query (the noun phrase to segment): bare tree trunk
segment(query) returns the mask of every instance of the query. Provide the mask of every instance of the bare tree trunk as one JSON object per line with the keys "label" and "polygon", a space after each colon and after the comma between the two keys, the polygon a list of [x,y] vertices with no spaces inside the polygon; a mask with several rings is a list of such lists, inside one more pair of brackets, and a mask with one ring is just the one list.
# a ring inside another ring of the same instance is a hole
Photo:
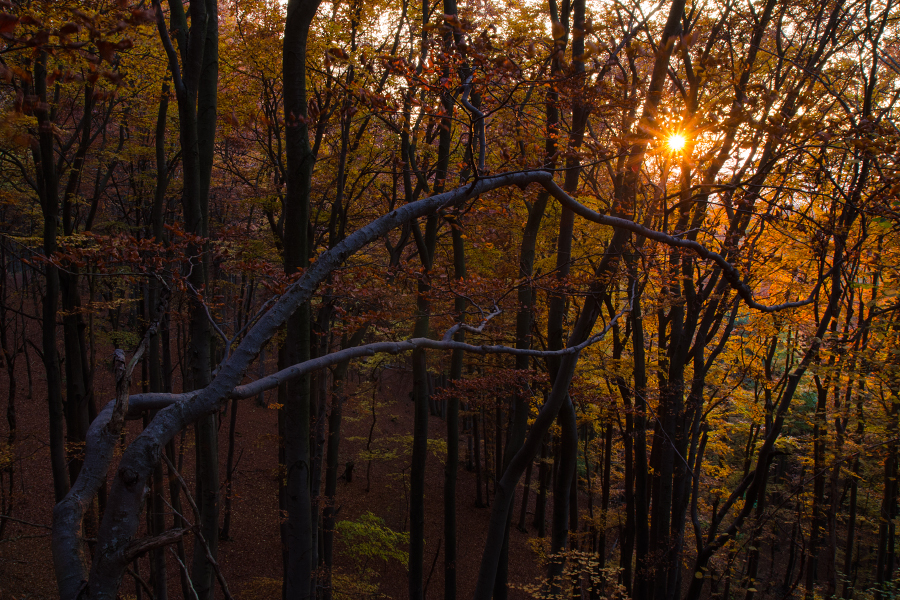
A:
{"label": "bare tree trunk", "polygon": [[570,523],[569,522],[570,495],[575,475],[577,459],[577,431],[575,410],[571,400],[567,398],[560,410],[557,422],[561,430],[560,439],[560,463],[559,472],[554,490],[551,543],[551,551],[548,572],[549,589],[551,597],[560,594],[567,598],[570,594],[565,586],[569,585],[567,579],[562,577],[565,561],[565,553],[568,544]]}
{"label": "bare tree trunk", "polygon": [[648,592],[648,560],[650,549],[649,521],[650,517],[649,494],[649,472],[646,444],[646,417],[647,411],[646,394],[647,384],[643,326],[640,295],[637,291],[632,301],[632,312],[633,362],[635,410],[634,417],[634,439],[633,443],[635,467],[634,502],[635,561],[634,580],[632,587],[632,595],[635,600],[646,600]]}
{"label": "bare tree trunk", "polygon": [[[883,492],[880,510],[880,519],[877,550],[876,581],[876,598],[886,598],[891,596],[886,586],[893,580],[893,572],[895,560],[894,540],[895,536],[895,526],[893,520],[897,513],[897,499],[898,451],[896,442],[890,442],[887,446],[887,455],[884,462],[883,479]],[[898,431],[897,422],[897,416],[900,411],[900,399],[894,394],[890,407],[888,426],[889,439],[895,439]]]}
{"label": "bare tree trunk", "polygon": [[[57,344],[57,318],[60,290],[59,271],[55,265],[48,262],[45,266],[45,289],[42,312],[42,356],[46,375],[49,413],[49,434],[52,477],[56,502],[60,502],[69,490],[69,475],[67,471],[65,419],[63,404],[62,381]],[[46,68],[47,54],[42,51],[35,62],[34,75],[34,90],[41,102],[41,107],[35,112],[39,125],[39,146],[34,156],[38,177],[39,193],[44,217],[43,232],[43,253],[49,258],[57,249],[57,230],[59,219],[58,183],[53,150],[54,140],[53,136],[46,88],[47,74]]]}
{"label": "bare tree trunk", "polygon": [[[409,563],[409,592],[411,600],[422,600],[424,596],[424,564],[425,518],[424,500],[425,490],[425,474],[427,455],[429,404],[428,400],[426,353],[424,349],[418,349],[413,352],[413,385],[414,417],[412,453],[412,462],[410,472],[410,540]],[[427,296],[431,286],[420,280],[417,298],[417,317],[414,332],[414,337],[427,337],[429,332],[430,312],[430,303]],[[428,264],[426,271],[431,268]]]}
{"label": "bare tree trunk", "polygon": [[[182,518],[184,511],[181,501],[181,487],[175,474],[170,469],[168,475],[170,500],[173,510],[173,528],[187,528],[187,522]],[[191,581],[185,569],[178,569],[181,588],[183,598],[193,598],[192,586]],[[166,444],[165,451],[170,463],[179,465],[177,470],[181,471],[181,460],[182,454],[176,452],[175,443],[173,439]],[[186,553],[183,539],[179,539],[176,545],[176,555],[182,564],[186,564]],[[181,447],[183,452],[183,444]]]}
{"label": "bare tree trunk", "polygon": [[824,386],[817,375],[815,378],[818,390],[813,432],[814,442],[814,459],[813,470],[814,474],[812,504],[812,516],[810,526],[809,551],[807,558],[805,600],[812,600],[815,593],[815,588],[818,577],[820,535],[823,528],[824,514],[823,506],[824,502],[825,474],[824,462],[825,447],[827,434],[826,415],[826,405],[828,390],[827,382]]}
{"label": "bare tree trunk", "polygon": [[[16,321],[15,315],[7,321],[7,303],[9,296],[10,283],[16,280],[16,269],[11,267],[7,259],[7,249],[5,243],[0,243],[0,295],[0,348],[7,375],[7,403],[6,416],[8,429],[7,438],[4,443],[9,452],[13,452],[17,436],[17,422],[16,405],[17,383],[15,368],[19,349],[15,347],[17,342],[16,329],[13,327]],[[0,522],[0,540],[2,540],[8,521],[7,517],[13,516],[14,508],[15,482],[15,460],[8,460],[0,471]],[[25,346],[25,332],[23,329],[23,337],[22,350]],[[12,339],[10,342],[10,329],[12,329]]]}
{"label": "bare tree trunk", "polygon": [[[847,520],[847,533],[844,551],[844,565],[843,574],[844,580],[841,597],[846,599],[852,597],[853,587],[851,583],[851,574],[853,567],[854,546],[856,542],[857,514],[858,506],[859,477],[861,465],[860,457],[858,453],[853,462],[849,479],[850,488],[849,513]],[[857,396],[856,410],[857,414],[857,423],[855,440],[858,444],[864,439],[865,427],[865,420],[863,404],[864,379],[860,379],[860,390]],[[864,335],[866,341],[868,336]],[[863,346],[867,345],[865,340]]]}
{"label": "bare tree trunk", "polygon": [[517,527],[523,533],[527,532],[526,524],[527,510],[529,502],[530,489],[532,476],[533,464],[533,460],[526,469],[524,477],[524,487],[522,497],[522,502],[520,510],[520,514]]}
{"label": "bare tree trunk", "polygon": [[233,487],[233,477],[235,469],[235,439],[237,423],[237,414],[238,404],[236,400],[232,400],[230,404],[226,464],[224,488],[223,522],[219,537],[223,540],[231,540],[230,531],[232,516],[232,505],[234,492]]}
{"label": "bare tree trunk", "polygon": [[[286,126],[287,188],[284,216],[284,254],[285,272],[289,275],[308,267],[310,253],[308,234],[310,207],[309,193],[315,156],[309,142],[306,64],[308,38],[311,24],[319,5],[319,0],[289,0],[283,45],[284,109]],[[312,511],[310,460],[310,383],[308,375],[287,385],[284,407],[284,467],[286,471],[285,507],[287,514],[283,543],[287,553],[285,576],[285,600],[302,600],[314,597],[314,526]],[[310,356],[310,305],[305,301],[288,320],[284,357],[286,366],[307,360]]]}
{"label": "bare tree trunk", "polygon": [[[459,466],[459,398],[454,392],[446,401],[447,453],[445,464],[444,508],[444,600],[457,600],[457,474]],[[466,266],[465,247],[461,229],[455,225],[451,230],[453,246],[454,266],[454,276],[459,282],[466,277]],[[454,350],[451,359],[449,381],[451,386],[462,377],[464,354],[461,350]],[[467,300],[457,295],[454,307],[458,320],[462,323]],[[465,331],[461,329],[453,338],[460,342],[465,342]],[[445,14],[447,10],[445,2]]]}
{"label": "bare tree trunk", "polygon": [[486,506],[481,487],[483,478],[481,455],[481,439],[479,433],[479,428],[478,421],[479,413],[475,410],[470,410],[470,414],[472,433],[474,444],[474,459],[476,482],[476,490],[475,507],[480,508]]}
{"label": "bare tree trunk", "polygon": [[536,505],[533,525],[537,530],[538,537],[542,538],[546,536],[546,516],[547,494],[550,477],[550,467],[548,463],[549,457],[549,441],[545,439],[542,444],[540,454],[538,480],[539,486],[536,501]]}
{"label": "bare tree trunk", "polygon": [[[497,571],[504,540],[504,533],[509,524],[509,514],[517,485],[520,478],[531,461],[560,409],[568,400],[568,390],[578,359],[578,353],[571,353],[563,356],[549,399],[541,409],[521,449],[511,459],[509,465],[498,482],[497,491],[492,510],[486,546],[482,560],[475,595],[476,600],[488,600],[492,595],[495,584]],[[569,340],[569,345],[573,346],[586,339],[592,329],[598,315],[597,289],[592,289],[592,294],[588,295]]]}
{"label": "bare tree trunk", "polygon": [[603,570],[606,566],[606,538],[608,523],[609,506],[611,486],[611,472],[613,441],[613,428],[611,420],[607,422],[605,430],[602,482],[600,522],[600,529],[597,543],[598,561],[598,567]]}
{"label": "bare tree trunk", "polygon": [[[323,561],[326,579],[323,583],[323,597],[328,600],[332,597],[333,591],[331,585],[331,573],[333,566],[333,544],[336,512],[334,504],[338,477],[340,436],[343,403],[346,399],[345,386],[346,375],[349,367],[349,360],[337,365],[333,374],[332,383],[332,405],[328,420],[327,449],[327,459],[325,477],[325,506],[323,512]],[[342,343],[342,347],[351,347],[359,344],[366,332],[366,328],[360,328],[349,340],[345,335]]]}

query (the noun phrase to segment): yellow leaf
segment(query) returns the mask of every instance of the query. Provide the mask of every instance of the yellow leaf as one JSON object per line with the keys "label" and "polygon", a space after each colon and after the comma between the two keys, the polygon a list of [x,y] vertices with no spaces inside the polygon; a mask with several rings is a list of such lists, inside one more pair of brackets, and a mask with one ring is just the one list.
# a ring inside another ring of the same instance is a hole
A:
{"label": "yellow leaf", "polygon": [[566,32],[565,27],[561,25],[558,21],[554,21],[552,25],[552,34],[555,41],[561,39],[565,36]]}

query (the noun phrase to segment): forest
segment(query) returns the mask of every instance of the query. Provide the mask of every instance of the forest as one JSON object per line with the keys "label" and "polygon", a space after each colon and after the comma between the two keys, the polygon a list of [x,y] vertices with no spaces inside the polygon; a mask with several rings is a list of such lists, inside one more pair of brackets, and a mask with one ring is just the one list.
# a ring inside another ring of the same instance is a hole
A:
{"label": "forest", "polygon": [[882,600],[900,597],[900,464],[900,5],[886,0],[0,0],[0,407],[0,598],[82,600],[433,599],[726,600],[847,598]]}

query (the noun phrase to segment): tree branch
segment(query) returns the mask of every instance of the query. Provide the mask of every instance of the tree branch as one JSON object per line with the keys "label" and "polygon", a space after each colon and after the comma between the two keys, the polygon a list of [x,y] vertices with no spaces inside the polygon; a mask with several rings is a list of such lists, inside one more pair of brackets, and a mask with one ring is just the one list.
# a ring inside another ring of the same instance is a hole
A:
{"label": "tree branch", "polygon": [[127,561],[130,562],[146,553],[150,551],[176,542],[182,538],[187,530],[183,528],[176,528],[164,532],[155,536],[142,538],[129,543],[124,553]]}
{"label": "tree branch", "polygon": [[[380,343],[349,349],[295,366],[251,384],[239,386],[248,368],[259,352],[298,307],[312,297],[319,284],[358,250],[403,224],[446,207],[457,205],[496,189],[515,185],[523,188],[530,183],[538,183],[577,214],[594,222],[626,230],[671,246],[688,249],[720,266],[729,282],[752,308],[766,312],[806,305],[809,301],[766,307],[755,301],[751,290],[741,279],[740,273],[725,258],[696,242],[649,229],[626,219],[600,214],[577,202],[554,183],[552,173],[545,171],[525,171],[480,178],[471,184],[409,203],[361,227],[332,248],[322,253],[255,324],[223,364],[209,386],[193,393],[178,395],[152,394],[129,398],[130,403],[141,397],[143,407],[163,408],[124,452],[110,491],[108,509],[101,524],[90,578],[92,589],[107,590],[116,588],[127,565],[121,549],[138,531],[146,481],[158,462],[162,446],[188,425],[218,409],[219,405],[230,398],[256,394],[258,389],[335,362],[379,352],[398,352],[418,347],[453,349],[482,353],[509,353],[530,352],[502,346],[481,346],[424,339]],[[60,594],[65,599],[76,597],[82,581],[88,579],[79,535],[84,513],[106,477],[118,437],[102,425],[108,424],[114,409],[108,406],[91,425],[88,436],[85,461],[82,471],[69,493],[54,509],[53,553]],[[584,346],[580,345],[558,351],[561,355],[575,355]],[[603,335],[599,334],[584,343],[588,345]]]}
{"label": "tree branch", "polygon": [[469,101],[468,98],[472,88],[472,78],[471,74],[463,85],[463,92],[460,98],[461,102],[474,120],[479,140],[478,170],[476,174],[476,178],[485,172],[486,140],[484,118],[484,114]]}
{"label": "tree branch", "polygon": [[[212,566],[222,590],[227,600],[234,600],[222,573],[218,563],[212,555],[207,541],[203,535],[201,528],[198,524],[201,518],[199,509],[187,485],[175,466],[165,453],[161,453],[161,457],[166,463],[171,473],[175,475],[192,509],[195,519],[195,524],[192,526],[192,530],[197,538],[203,546],[208,560]],[[175,513],[185,522],[184,516],[180,514],[174,508],[170,506]]]}

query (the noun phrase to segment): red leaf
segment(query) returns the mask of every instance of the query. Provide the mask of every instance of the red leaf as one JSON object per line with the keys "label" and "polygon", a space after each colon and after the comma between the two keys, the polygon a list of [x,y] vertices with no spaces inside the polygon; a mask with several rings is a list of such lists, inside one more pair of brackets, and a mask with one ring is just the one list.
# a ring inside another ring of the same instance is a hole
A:
{"label": "red leaf", "polygon": [[71,35],[80,31],[80,27],[77,23],[69,22],[59,28],[59,34],[64,35]]}
{"label": "red leaf", "polygon": [[132,9],[131,13],[132,15],[131,20],[133,24],[140,24],[148,22],[155,20],[156,14],[154,10],[148,9],[144,10],[140,9]]}
{"label": "red leaf", "polygon": [[12,33],[19,21],[17,17],[4,12],[0,12],[0,33]]}
{"label": "red leaf", "polygon": [[117,45],[107,41],[97,40],[96,44],[101,61],[105,60],[110,63],[113,61]]}

